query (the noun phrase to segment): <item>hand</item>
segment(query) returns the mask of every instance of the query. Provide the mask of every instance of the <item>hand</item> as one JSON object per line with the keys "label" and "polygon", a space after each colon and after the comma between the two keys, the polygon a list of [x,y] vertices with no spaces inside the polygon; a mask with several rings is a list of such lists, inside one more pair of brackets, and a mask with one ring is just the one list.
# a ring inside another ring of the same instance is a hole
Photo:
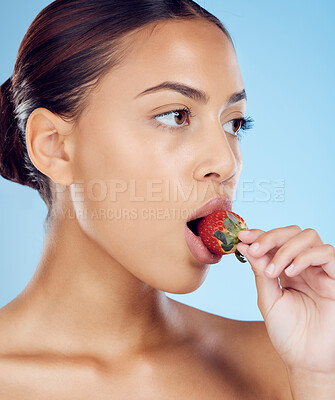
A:
{"label": "hand", "polygon": [[[270,338],[276,350],[285,363],[291,370],[296,369],[328,374],[334,374],[335,370],[335,248],[329,244],[324,244],[316,231],[312,229],[302,230],[299,226],[293,225],[271,230],[267,232],[257,229],[250,229],[250,233],[240,231],[238,237],[241,241],[236,248],[247,258],[254,272],[258,295],[258,306],[263,317]],[[265,272],[266,267],[271,263],[275,265],[272,273]],[[255,243],[259,243],[259,248],[254,250],[253,246],[248,246]],[[292,271],[287,268],[291,263],[295,264]]]}

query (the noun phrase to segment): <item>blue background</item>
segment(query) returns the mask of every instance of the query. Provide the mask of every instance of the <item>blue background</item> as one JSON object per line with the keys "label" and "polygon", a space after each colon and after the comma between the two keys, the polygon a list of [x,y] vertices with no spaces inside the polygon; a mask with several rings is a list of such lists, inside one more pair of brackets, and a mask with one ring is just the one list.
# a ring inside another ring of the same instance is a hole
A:
{"label": "blue background", "polygon": [[[229,30],[234,42],[248,98],[247,114],[255,119],[254,129],[242,138],[241,145],[244,161],[244,167],[233,210],[245,218],[249,228],[268,230],[297,223],[302,229],[315,228],[325,243],[335,244],[334,222],[334,160],[335,136],[332,124],[334,113],[335,30],[333,20],[335,13],[335,2],[331,0],[315,1],[308,0],[300,1],[283,0],[274,2],[258,0],[244,0],[226,1],[205,0],[197,2],[219,18]],[[46,207],[36,191],[0,178],[0,307],[12,300],[27,284],[38,262],[43,243],[43,224],[47,211]],[[193,293],[183,295],[167,294],[172,298],[203,310],[230,318],[244,320],[263,320],[257,306],[257,294],[253,273],[248,263],[242,264],[232,255],[223,257],[220,263],[212,267],[203,285]],[[11,75],[19,45],[29,25],[40,10],[51,2],[41,0],[13,0],[9,2],[1,1],[0,50],[1,57],[0,76],[1,84]]]}

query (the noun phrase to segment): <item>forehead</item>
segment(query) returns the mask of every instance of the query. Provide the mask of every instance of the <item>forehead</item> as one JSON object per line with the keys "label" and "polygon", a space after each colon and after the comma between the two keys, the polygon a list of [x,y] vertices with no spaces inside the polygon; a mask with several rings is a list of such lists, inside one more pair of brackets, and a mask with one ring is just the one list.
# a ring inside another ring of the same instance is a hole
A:
{"label": "forehead", "polygon": [[130,94],[139,93],[149,87],[164,81],[177,81],[207,90],[224,90],[229,94],[244,86],[234,48],[222,30],[214,24],[202,19],[193,20],[172,20],[156,22],[131,33],[125,37],[125,41],[127,49],[126,55],[121,66],[107,75],[108,79],[119,87],[123,85],[124,94]]}

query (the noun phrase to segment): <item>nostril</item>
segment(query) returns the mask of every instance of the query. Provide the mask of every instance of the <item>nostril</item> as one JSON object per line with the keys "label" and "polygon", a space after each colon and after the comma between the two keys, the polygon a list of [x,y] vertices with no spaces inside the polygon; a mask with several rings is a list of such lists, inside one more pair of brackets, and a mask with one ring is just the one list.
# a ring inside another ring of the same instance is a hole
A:
{"label": "nostril", "polygon": [[220,176],[220,175],[214,172],[209,172],[211,173],[208,173],[204,176],[207,177],[212,175],[216,176],[214,177]]}

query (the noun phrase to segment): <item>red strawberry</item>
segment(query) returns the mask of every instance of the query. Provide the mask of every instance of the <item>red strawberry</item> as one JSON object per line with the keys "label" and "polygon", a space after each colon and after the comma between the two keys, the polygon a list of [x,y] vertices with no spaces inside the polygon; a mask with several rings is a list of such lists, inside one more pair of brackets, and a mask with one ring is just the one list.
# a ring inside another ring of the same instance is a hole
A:
{"label": "red strawberry", "polygon": [[248,228],[244,220],[237,214],[231,211],[224,210],[220,210],[212,213],[202,219],[197,226],[197,230],[199,235],[208,249],[215,254],[229,254],[234,253],[240,262],[246,262],[244,257],[236,248],[236,246],[240,241],[237,235],[240,230],[247,230]]}

